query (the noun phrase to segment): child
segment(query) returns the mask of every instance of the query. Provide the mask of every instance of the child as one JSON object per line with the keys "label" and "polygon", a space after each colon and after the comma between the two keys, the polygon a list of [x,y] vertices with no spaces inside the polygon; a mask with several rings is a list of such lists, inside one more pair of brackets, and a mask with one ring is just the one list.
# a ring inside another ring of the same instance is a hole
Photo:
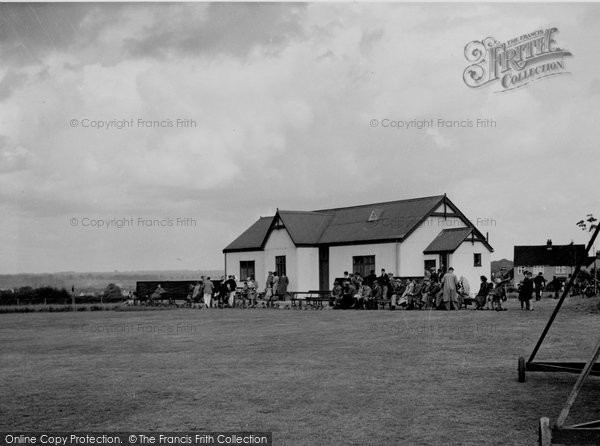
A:
{"label": "child", "polygon": [[496,285],[492,292],[491,291],[492,297],[492,308],[493,310],[495,305],[495,311],[505,311],[507,310],[502,308],[502,301],[506,300],[506,292],[504,287],[501,281],[498,277],[495,281]]}

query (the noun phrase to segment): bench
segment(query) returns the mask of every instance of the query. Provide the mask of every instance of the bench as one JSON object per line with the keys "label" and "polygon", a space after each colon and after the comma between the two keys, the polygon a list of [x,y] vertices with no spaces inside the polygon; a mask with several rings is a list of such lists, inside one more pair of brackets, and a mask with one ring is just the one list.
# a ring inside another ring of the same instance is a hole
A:
{"label": "bench", "polygon": [[331,292],[327,290],[327,291],[314,290],[310,290],[306,292],[291,292],[290,294],[291,308],[303,309],[302,302],[306,302],[306,308],[310,307],[314,309],[323,309],[323,302],[329,302],[331,298]]}

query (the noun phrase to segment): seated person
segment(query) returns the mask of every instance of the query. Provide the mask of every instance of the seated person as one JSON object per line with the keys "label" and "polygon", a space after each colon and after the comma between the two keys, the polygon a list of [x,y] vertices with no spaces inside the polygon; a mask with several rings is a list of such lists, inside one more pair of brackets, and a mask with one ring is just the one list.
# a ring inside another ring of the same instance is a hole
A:
{"label": "seated person", "polygon": [[356,296],[355,304],[354,305],[355,309],[364,309],[368,308],[368,304],[371,297],[371,288],[363,282],[361,280],[361,285]]}
{"label": "seated person", "polygon": [[393,289],[393,293],[391,297],[392,301],[391,302],[391,309],[395,309],[395,307],[400,305],[400,299],[406,304],[406,298],[402,299],[407,287],[402,279],[396,279],[394,283]]}
{"label": "seated person", "polygon": [[343,293],[343,289],[338,280],[337,282],[337,279],[334,283],[331,294],[329,304],[331,306],[336,306],[341,304],[341,301]]}
{"label": "seated person", "polygon": [[342,297],[339,304],[334,308],[339,309],[348,309],[353,307],[355,296],[357,292],[356,288],[353,286],[349,280],[346,280],[343,285],[342,292]]}
{"label": "seated person", "polygon": [[379,301],[383,299],[383,290],[376,279],[373,282],[373,288],[371,288],[371,296],[373,304],[372,304],[374,309],[377,309],[378,303]]}
{"label": "seated person", "polygon": [[416,280],[414,283],[414,287],[409,299],[408,308],[406,309],[421,309],[423,304],[421,299],[423,286],[421,280]]}

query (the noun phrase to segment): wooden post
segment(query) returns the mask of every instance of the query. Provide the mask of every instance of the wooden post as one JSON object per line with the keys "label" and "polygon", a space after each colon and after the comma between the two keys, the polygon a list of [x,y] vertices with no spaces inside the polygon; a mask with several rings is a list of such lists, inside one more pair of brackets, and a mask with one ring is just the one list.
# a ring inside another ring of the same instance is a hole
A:
{"label": "wooden post", "polygon": [[584,262],[600,231],[600,224],[598,224],[595,231],[586,248],[584,256],[580,259],[576,268],[565,288],[561,297],[557,304],[538,341],[527,362],[532,362],[534,359],[544,339],[548,332],[566,297],[574,282],[576,277],[579,273]]}
{"label": "wooden post", "polygon": [[569,396],[565,405],[561,411],[556,423],[556,427],[561,428],[564,424],[569,413],[570,409],[575,401],[582,386],[585,380],[589,374],[593,367],[596,362],[600,356],[600,339],[591,358],[580,374],[570,395]]}
{"label": "wooden post", "polygon": [[551,446],[552,435],[552,431],[551,431],[549,418],[545,417],[540,418],[539,431],[539,446]]}

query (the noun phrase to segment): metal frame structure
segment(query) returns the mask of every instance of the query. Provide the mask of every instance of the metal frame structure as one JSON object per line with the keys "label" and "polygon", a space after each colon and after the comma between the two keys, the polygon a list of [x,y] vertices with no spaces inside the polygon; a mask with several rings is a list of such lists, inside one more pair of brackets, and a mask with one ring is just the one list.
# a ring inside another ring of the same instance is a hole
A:
{"label": "metal frame structure", "polygon": [[551,428],[549,418],[541,418],[539,429],[539,441],[541,446],[549,446],[553,441],[563,444],[596,445],[600,444],[600,420],[592,421],[569,426],[565,426],[565,422],[571,408],[588,376],[600,376],[600,364],[595,363],[600,356],[600,340],[598,343],[591,358],[587,363],[580,362],[534,361],[535,357],[584,263],[589,252],[600,232],[600,223],[596,228],[586,248],[586,257],[579,259],[578,264],[563,292],[534,349],[526,362],[524,357],[518,358],[518,382],[526,382],[526,371],[579,373],[579,377],[555,423]]}

